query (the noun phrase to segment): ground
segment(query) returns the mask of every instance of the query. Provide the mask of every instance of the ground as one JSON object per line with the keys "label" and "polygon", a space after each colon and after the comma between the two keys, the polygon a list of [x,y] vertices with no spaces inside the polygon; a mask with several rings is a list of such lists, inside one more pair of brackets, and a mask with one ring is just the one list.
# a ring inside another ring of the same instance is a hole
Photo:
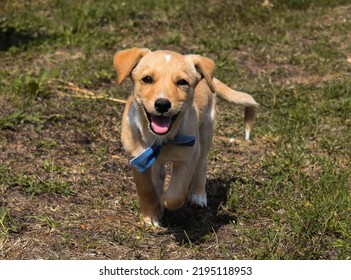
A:
{"label": "ground", "polygon": [[[6,1],[0,4],[0,200],[0,259],[351,259],[351,179],[349,170],[351,154],[351,62],[351,6],[349,1],[315,1],[311,0],[267,1],[207,1],[203,10],[203,1],[86,1]],[[186,53],[199,53],[216,61],[216,76],[233,88],[250,93],[261,106],[255,123],[251,143],[244,142],[243,109],[222,101],[218,101],[216,134],[208,160],[208,207],[199,210],[186,206],[176,212],[166,211],[162,228],[145,227],[140,221],[140,209],[128,162],[120,142],[120,123],[124,105],[116,99],[125,100],[132,89],[130,82],[118,88],[112,62],[115,51],[131,47],[147,47],[151,49],[168,49]],[[91,95],[96,98],[82,98]]]}

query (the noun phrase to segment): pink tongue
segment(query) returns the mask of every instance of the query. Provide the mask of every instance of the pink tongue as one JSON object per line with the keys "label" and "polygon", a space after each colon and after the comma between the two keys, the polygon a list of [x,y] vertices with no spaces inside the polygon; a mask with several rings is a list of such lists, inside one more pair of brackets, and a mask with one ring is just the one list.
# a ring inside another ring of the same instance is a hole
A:
{"label": "pink tongue", "polygon": [[163,134],[167,132],[168,132],[171,123],[171,119],[170,117],[160,116],[152,116],[151,119],[151,125],[154,132],[159,134]]}

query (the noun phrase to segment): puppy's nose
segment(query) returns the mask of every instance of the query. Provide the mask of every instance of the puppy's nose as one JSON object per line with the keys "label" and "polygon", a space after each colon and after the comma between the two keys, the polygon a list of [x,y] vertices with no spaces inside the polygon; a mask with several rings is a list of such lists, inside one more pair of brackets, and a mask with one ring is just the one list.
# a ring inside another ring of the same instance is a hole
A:
{"label": "puppy's nose", "polygon": [[155,101],[154,106],[157,112],[162,113],[162,114],[168,112],[171,107],[171,102],[167,99],[163,98],[159,98]]}

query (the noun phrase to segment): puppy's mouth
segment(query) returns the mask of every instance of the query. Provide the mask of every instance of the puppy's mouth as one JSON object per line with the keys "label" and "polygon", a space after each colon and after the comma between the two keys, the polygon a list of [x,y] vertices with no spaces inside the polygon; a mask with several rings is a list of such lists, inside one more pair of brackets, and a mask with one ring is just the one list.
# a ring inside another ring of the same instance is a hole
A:
{"label": "puppy's mouth", "polygon": [[149,122],[151,131],[156,134],[159,135],[164,135],[168,133],[170,131],[173,124],[176,120],[179,115],[179,113],[176,114],[172,116],[158,115],[153,114],[149,113],[145,110],[145,112]]}

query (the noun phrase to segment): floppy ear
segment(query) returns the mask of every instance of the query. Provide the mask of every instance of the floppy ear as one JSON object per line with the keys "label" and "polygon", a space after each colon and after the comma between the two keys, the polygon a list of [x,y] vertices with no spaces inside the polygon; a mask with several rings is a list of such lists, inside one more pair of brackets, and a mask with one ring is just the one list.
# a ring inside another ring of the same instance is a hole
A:
{"label": "floppy ear", "polygon": [[189,58],[193,61],[194,65],[197,70],[205,79],[209,87],[214,94],[215,92],[215,88],[213,82],[214,75],[215,65],[214,61],[208,58],[198,55],[188,55]]}
{"label": "floppy ear", "polygon": [[151,51],[150,50],[146,48],[130,48],[132,49],[123,50],[116,53],[114,57],[114,66],[117,73],[118,79],[118,84],[121,85],[125,78],[130,74],[132,70],[135,66],[145,54],[146,54]]}

